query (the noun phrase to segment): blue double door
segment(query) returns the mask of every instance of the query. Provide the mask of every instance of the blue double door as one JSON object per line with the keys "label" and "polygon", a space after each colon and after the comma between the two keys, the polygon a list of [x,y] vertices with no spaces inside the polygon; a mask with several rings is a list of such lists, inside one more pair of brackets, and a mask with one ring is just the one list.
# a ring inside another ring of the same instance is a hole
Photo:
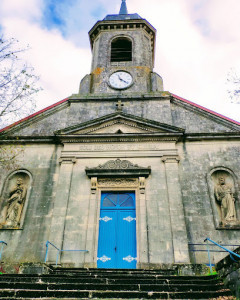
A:
{"label": "blue double door", "polygon": [[98,268],[132,269],[136,268],[137,259],[136,246],[136,220],[135,197],[134,192],[110,193],[102,193],[101,198],[101,204],[99,224],[98,254],[97,261]]}

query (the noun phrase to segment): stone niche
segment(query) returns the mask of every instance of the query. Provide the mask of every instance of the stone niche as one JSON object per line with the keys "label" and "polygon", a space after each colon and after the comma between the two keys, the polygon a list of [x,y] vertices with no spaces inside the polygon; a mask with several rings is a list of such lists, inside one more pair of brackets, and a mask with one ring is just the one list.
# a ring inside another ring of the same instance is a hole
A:
{"label": "stone niche", "polygon": [[210,173],[208,177],[209,192],[210,194],[214,220],[217,229],[240,229],[239,211],[238,196],[238,189],[235,176],[232,171],[224,168],[217,168]]}
{"label": "stone niche", "polygon": [[28,171],[24,170],[19,170],[11,174],[7,179],[5,183],[1,198],[1,202],[0,207],[1,210],[0,215],[0,229],[22,229],[24,219],[26,211],[28,199],[29,197],[32,179],[31,175]]}

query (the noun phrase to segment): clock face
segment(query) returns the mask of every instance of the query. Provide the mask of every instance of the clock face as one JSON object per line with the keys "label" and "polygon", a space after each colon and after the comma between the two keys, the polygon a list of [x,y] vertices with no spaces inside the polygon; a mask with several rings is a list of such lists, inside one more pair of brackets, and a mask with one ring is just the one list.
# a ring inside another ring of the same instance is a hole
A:
{"label": "clock face", "polygon": [[133,79],[130,73],[123,71],[118,71],[114,73],[109,77],[109,82],[110,86],[116,89],[125,89],[131,86],[133,82]]}

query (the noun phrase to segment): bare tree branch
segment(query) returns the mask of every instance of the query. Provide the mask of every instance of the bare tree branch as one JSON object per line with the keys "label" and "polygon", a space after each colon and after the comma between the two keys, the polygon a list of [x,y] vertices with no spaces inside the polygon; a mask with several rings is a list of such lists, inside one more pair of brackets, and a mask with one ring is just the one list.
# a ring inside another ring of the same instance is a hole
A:
{"label": "bare tree branch", "polygon": [[240,105],[240,77],[235,70],[232,69],[229,73],[228,76],[227,80],[229,85],[228,93],[231,100],[231,102],[235,103],[239,103]]}
{"label": "bare tree branch", "polygon": [[[15,39],[5,39],[4,37],[0,37],[0,128],[14,122],[18,119],[25,117],[34,111],[35,107],[35,101],[33,96],[41,89],[36,85],[39,79],[33,72],[33,68],[29,66],[18,57],[19,54],[28,50],[28,48],[19,48],[19,42]],[[23,154],[23,147],[7,145],[7,143],[3,143],[3,138],[0,148],[0,168],[9,169],[17,168],[21,159],[20,159]],[[0,139],[1,141],[1,134]]]}
{"label": "bare tree branch", "polygon": [[0,128],[16,120],[26,116],[33,112],[35,108],[35,101],[33,97],[40,89],[37,85],[39,78],[33,74],[33,68],[29,66],[20,59],[19,59],[17,55],[22,52],[28,50],[28,48],[19,48],[18,41],[14,39],[7,40],[2,37],[0,39],[0,112]]}

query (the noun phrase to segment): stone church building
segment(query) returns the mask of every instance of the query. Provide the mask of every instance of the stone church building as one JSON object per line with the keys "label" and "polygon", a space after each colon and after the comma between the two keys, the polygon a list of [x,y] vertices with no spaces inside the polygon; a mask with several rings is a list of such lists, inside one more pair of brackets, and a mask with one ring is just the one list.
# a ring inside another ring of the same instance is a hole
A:
{"label": "stone church building", "polygon": [[[109,15],[94,25],[89,34],[92,51],[92,62],[91,73],[82,79],[78,93],[5,128],[0,131],[0,145],[23,146],[24,155],[19,167],[14,170],[1,170],[0,194],[1,200],[0,239],[8,244],[3,252],[3,260],[14,263],[44,263],[47,240],[62,250],[87,250],[86,252],[72,251],[61,252],[58,262],[67,266],[109,268],[158,268],[166,264],[208,263],[206,252],[191,252],[191,244],[202,243],[207,236],[218,243],[239,244],[240,232],[240,202],[239,196],[240,174],[240,123],[234,121],[164,90],[162,77],[153,71],[154,63],[156,30],[148,21],[136,14],[128,14],[125,0],[123,0],[119,14]],[[55,262],[57,251],[52,245],[48,251],[47,262]],[[220,259],[220,254],[214,253],[214,260]]]}

